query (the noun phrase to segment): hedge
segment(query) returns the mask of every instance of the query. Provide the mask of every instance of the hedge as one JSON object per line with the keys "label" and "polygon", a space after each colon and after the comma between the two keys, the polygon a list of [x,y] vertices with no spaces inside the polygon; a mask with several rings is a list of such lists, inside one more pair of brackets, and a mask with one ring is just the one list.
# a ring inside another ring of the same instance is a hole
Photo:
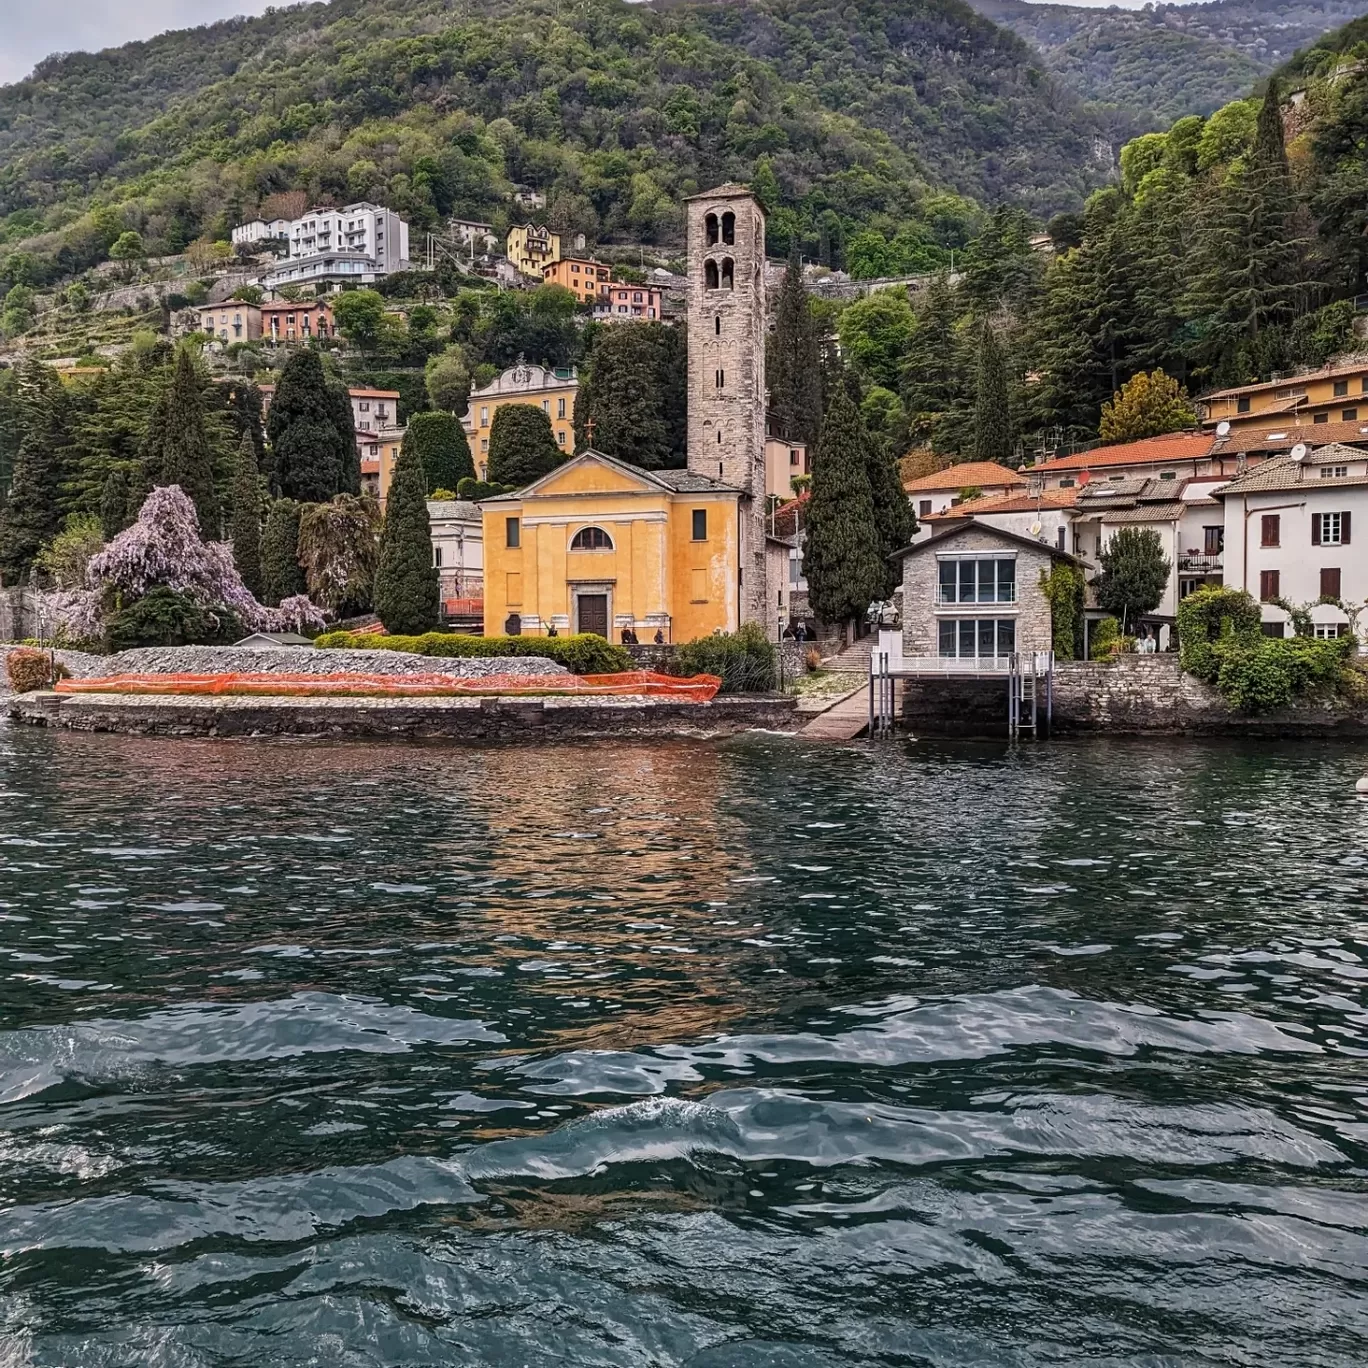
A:
{"label": "hedge", "polygon": [[680,645],[672,668],[680,675],[710,674],[722,678],[721,693],[771,692],[777,685],[776,650],[758,625],[751,623],[730,634],[715,634]]}
{"label": "hedge", "polygon": [[459,658],[541,657],[556,661],[578,675],[621,673],[637,668],[627,650],[594,634],[582,634],[564,637],[502,636],[489,637],[436,632],[415,636],[385,635],[356,635],[344,632],[333,632],[315,638],[314,646],[327,649],[395,650],[428,657]]}

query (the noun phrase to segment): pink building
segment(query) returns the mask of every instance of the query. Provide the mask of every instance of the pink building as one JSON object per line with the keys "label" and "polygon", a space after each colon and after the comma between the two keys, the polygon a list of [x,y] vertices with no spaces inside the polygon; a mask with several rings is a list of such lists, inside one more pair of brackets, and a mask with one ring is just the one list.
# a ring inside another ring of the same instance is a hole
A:
{"label": "pink building", "polygon": [[625,321],[657,321],[661,319],[661,291],[655,287],[610,282],[605,286],[601,286],[599,297],[594,309],[594,320],[602,322]]}

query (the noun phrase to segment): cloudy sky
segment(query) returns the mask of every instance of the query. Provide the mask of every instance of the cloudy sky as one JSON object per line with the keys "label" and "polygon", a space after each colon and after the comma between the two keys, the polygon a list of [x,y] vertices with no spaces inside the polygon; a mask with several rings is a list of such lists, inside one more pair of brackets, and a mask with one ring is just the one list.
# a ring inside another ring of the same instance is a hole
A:
{"label": "cloudy sky", "polygon": [[[0,12],[3,16],[3,38],[0,42],[0,84],[24,78],[43,57],[58,51],[95,50],[154,35],[169,29],[189,27],[240,14],[261,13],[272,0],[127,0],[67,0],[64,4],[30,3],[25,0],[0,0]],[[273,0],[280,6],[290,0]]]}

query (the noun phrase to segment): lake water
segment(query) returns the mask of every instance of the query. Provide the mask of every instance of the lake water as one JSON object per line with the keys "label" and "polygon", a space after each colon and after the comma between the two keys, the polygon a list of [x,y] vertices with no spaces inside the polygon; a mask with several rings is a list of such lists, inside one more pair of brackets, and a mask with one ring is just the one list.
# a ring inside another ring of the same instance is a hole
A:
{"label": "lake water", "polygon": [[157,741],[0,728],[0,1365],[587,1365],[802,1368],[824,1365],[1355,1365],[1368,1361],[1368,813],[1351,792],[1368,754],[1351,746],[1061,741],[1036,746],[924,743],[820,748],[773,736],[702,745],[474,749]]}

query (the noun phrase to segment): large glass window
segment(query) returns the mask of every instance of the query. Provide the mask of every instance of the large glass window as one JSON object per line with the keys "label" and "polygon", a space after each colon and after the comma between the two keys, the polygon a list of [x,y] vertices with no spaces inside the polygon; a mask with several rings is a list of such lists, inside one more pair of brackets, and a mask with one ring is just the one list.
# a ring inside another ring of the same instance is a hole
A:
{"label": "large glass window", "polygon": [[999,658],[1012,654],[1015,650],[1015,621],[1011,619],[948,618],[939,621],[939,654],[943,657],[966,659]]}
{"label": "large glass window", "polygon": [[1016,601],[1015,559],[966,558],[962,559],[944,559],[939,562],[939,601],[943,603],[1008,603]]}

